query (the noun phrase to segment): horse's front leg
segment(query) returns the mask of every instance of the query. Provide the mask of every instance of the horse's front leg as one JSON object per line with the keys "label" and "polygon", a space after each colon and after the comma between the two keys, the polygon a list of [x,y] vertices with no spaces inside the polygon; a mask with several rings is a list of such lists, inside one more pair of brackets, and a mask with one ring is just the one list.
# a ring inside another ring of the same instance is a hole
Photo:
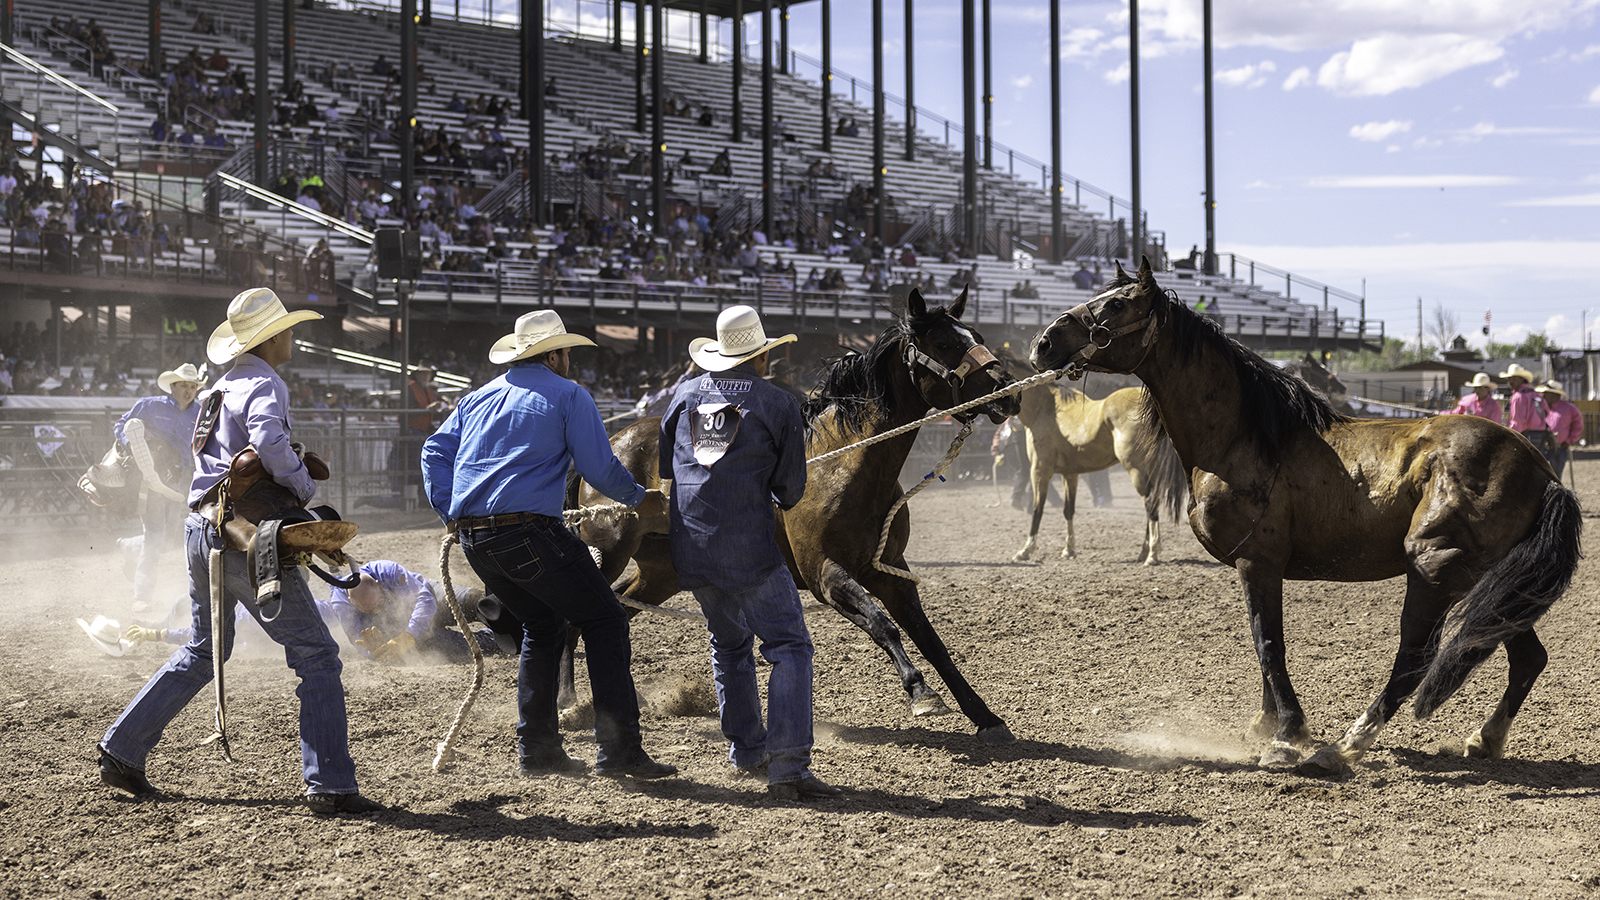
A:
{"label": "horse's front leg", "polygon": [[946,714],[950,711],[939,694],[928,687],[922,674],[911,661],[903,646],[898,628],[866,589],[841,566],[830,560],[823,564],[818,588],[815,592],[820,600],[838,611],[873,639],[889,656],[910,699],[914,716]]}
{"label": "horse's front leg", "polygon": [[1025,561],[1030,558],[1037,546],[1037,537],[1048,495],[1050,477],[1052,473],[1041,463],[1036,461],[1031,471],[1031,481],[1034,500],[1029,534],[1024,546],[1013,556],[1013,561]]}
{"label": "horse's front leg", "polygon": [[1064,513],[1067,529],[1067,535],[1066,542],[1060,554],[1062,558],[1076,558],[1077,554],[1074,527],[1075,503],[1080,477],[1077,473],[1065,473],[1064,478]]}
{"label": "horse's front leg", "polygon": [[1146,532],[1144,545],[1137,561],[1147,566],[1159,564],[1160,541],[1159,505],[1152,491],[1143,498],[1147,514]]}
{"label": "horse's front leg", "polygon": [[1287,673],[1282,618],[1282,566],[1241,559],[1236,565],[1244,588],[1253,638],[1263,678],[1262,710],[1252,722],[1250,736],[1261,737],[1270,727],[1272,734],[1271,742],[1260,758],[1260,765],[1271,767],[1293,766],[1300,760],[1300,748],[1310,743],[1311,737],[1305,723],[1304,713]]}

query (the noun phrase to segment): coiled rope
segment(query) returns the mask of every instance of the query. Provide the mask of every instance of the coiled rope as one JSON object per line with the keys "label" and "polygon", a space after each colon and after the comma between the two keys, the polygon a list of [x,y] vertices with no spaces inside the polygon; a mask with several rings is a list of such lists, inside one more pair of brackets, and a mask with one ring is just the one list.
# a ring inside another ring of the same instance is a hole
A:
{"label": "coiled rope", "polygon": [[458,710],[445,738],[437,746],[431,770],[438,772],[454,758],[453,746],[482,687],[485,676],[483,653],[458,600],[450,577],[449,564],[451,546],[459,542],[459,535],[451,531],[441,542],[440,570],[446,603],[465,637],[473,655],[475,669],[473,683]]}

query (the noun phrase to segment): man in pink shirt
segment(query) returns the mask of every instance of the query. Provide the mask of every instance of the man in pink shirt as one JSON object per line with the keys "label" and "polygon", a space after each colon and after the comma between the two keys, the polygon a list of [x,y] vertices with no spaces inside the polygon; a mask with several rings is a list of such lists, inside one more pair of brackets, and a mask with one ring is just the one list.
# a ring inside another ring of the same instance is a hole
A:
{"label": "man in pink shirt", "polygon": [[1503,424],[1503,415],[1499,402],[1492,395],[1492,391],[1497,386],[1485,372],[1478,372],[1469,384],[1473,389],[1473,393],[1461,398],[1456,407],[1445,414],[1464,415],[1474,415],[1488,419],[1498,424]]}
{"label": "man in pink shirt", "polygon": [[1558,479],[1570,457],[1570,448],[1582,439],[1584,432],[1583,417],[1576,405],[1567,400],[1564,391],[1556,381],[1552,380],[1539,387],[1539,392],[1547,407],[1546,424],[1557,449],[1550,459]]}
{"label": "man in pink shirt", "polygon": [[1513,362],[1506,372],[1500,373],[1498,377],[1506,380],[1511,392],[1507,425],[1527,438],[1534,447],[1550,459],[1554,451],[1545,419],[1548,411],[1543,401],[1530,385],[1537,380],[1531,371]]}

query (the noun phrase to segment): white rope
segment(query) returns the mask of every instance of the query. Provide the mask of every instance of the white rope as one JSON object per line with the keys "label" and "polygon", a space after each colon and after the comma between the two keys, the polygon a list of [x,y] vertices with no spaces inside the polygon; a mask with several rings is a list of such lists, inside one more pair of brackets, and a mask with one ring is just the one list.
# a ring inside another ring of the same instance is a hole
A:
{"label": "white rope", "polygon": [[445,738],[436,746],[436,756],[432,764],[432,771],[438,772],[453,759],[453,746],[476,699],[484,682],[485,674],[482,650],[457,599],[449,572],[450,547],[459,541],[458,533],[448,533],[441,543],[440,569],[446,604],[466,638],[473,655],[475,669],[474,680],[458,710]]}

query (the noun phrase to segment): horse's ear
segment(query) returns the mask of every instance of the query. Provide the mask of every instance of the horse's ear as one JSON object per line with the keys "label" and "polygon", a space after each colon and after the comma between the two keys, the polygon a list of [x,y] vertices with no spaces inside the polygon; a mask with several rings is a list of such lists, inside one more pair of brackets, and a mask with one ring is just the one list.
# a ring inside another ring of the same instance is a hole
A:
{"label": "horse's ear", "polygon": [[1112,285],[1118,285],[1126,283],[1132,280],[1120,264],[1120,260],[1114,261],[1115,273],[1114,277],[1112,281]]}
{"label": "horse's ear", "polygon": [[1149,261],[1147,257],[1142,257],[1140,267],[1138,271],[1138,280],[1141,286],[1150,289],[1157,289],[1157,287]]}
{"label": "horse's ear", "polygon": [[970,285],[964,285],[962,291],[958,297],[947,309],[948,314],[953,318],[960,319],[965,311]]}
{"label": "horse's ear", "polygon": [[911,288],[906,298],[906,306],[911,318],[916,318],[924,316],[927,311],[926,303],[918,288]]}

